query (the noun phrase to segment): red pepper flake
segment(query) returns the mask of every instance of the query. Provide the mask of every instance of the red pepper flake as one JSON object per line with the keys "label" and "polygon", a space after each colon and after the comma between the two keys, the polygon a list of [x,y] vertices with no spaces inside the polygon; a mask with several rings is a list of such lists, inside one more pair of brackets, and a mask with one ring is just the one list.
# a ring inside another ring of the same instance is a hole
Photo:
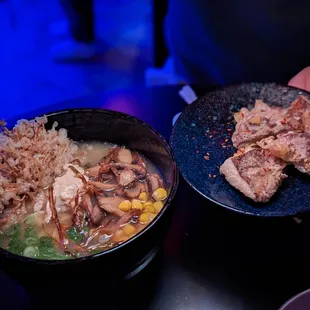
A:
{"label": "red pepper flake", "polygon": [[207,155],[205,156],[204,157],[205,160],[209,160],[211,158]]}
{"label": "red pepper flake", "polygon": [[285,117],[282,121],[281,119],[281,124],[286,124],[287,122]]}

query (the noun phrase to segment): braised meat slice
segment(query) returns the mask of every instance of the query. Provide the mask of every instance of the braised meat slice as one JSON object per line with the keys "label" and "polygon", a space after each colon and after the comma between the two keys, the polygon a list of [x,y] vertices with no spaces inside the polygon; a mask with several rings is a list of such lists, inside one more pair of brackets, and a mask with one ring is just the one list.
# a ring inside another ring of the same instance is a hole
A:
{"label": "braised meat slice", "polygon": [[256,143],[263,149],[269,150],[272,155],[281,159],[289,163],[293,163],[297,169],[304,173],[310,173],[310,133],[305,133],[287,132],[289,133],[280,134],[275,137],[268,137]]}
{"label": "braised meat slice", "polygon": [[220,172],[224,175],[227,181],[246,196],[257,202],[267,202],[273,195],[281,184],[282,180],[287,176],[282,172],[286,165],[284,161],[271,155],[270,151],[261,149],[261,148],[251,147],[243,152],[239,152],[234,156],[227,159],[220,168]]}

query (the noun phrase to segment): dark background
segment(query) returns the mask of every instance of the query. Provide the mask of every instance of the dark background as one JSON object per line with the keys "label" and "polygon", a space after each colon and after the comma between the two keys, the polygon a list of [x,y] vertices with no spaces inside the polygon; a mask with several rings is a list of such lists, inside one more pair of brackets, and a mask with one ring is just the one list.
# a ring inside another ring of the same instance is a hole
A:
{"label": "dark background", "polygon": [[0,118],[7,118],[19,112],[24,112],[43,106],[86,95],[90,95],[100,91],[121,89],[146,85],[145,73],[148,68],[163,65],[167,53],[165,49],[162,28],[162,23],[167,5],[167,1],[139,0],[94,0],[96,33],[99,44],[102,50],[98,57],[90,62],[75,64],[64,64],[56,63],[49,57],[49,50],[54,44],[68,38],[68,34],[62,33],[57,24],[65,20],[65,16],[57,0],[0,0],[0,80],[1,102]]}
{"label": "dark background", "polygon": [[[38,309],[67,309],[75,305],[75,309],[97,308],[112,309],[201,310],[267,310],[278,309],[288,298],[309,287],[309,235],[309,220],[305,217],[299,225],[294,219],[263,219],[243,216],[212,205],[202,198],[181,180],[174,206],[176,210],[171,228],[161,253],[153,264],[136,278],[123,284],[112,293],[93,296],[86,296],[79,292],[72,296],[58,290],[56,284],[48,299],[37,302]],[[102,107],[119,110],[136,116],[148,122],[169,139],[172,117],[184,108],[184,104],[177,94],[180,87],[144,88],[146,84],[145,73],[148,68],[162,66],[167,56],[162,30],[162,23],[166,8],[166,1],[136,0],[95,0],[96,29],[103,48],[103,53],[92,62],[79,64],[56,64],[49,57],[49,49],[59,38],[51,33],[50,27],[53,23],[65,19],[57,0],[0,0],[0,89],[1,93],[0,118],[9,119],[14,116],[31,116],[68,107]],[[34,301],[21,286],[0,273],[0,309],[34,309]],[[203,85],[198,92],[199,96],[210,89]],[[42,274],[42,284],[49,279]],[[62,279],[69,284],[71,279]],[[27,112],[38,109],[32,114]],[[61,299],[70,304],[64,304]]]}

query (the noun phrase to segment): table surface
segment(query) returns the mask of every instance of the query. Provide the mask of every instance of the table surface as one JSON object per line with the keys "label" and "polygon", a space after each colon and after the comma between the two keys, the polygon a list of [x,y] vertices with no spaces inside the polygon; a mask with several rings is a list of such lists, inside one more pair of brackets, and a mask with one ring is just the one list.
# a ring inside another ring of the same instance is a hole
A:
{"label": "table surface", "polygon": [[[165,241],[164,248],[156,260],[135,278],[123,284],[114,295],[104,299],[92,298],[79,301],[79,309],[85,309],[85,306],[100,305],[106,309],[115,309],[132,308],[136,309],[193,310],[269,310],[277,309],[288,299],[297,293],[310,287],[310,281],[308,263],[309,259],[310,231],[309,219],[303,218],[301,223],[297,223],[293,218],[268,219],[241,215],[212,204],[201,197],[181,179],[179,189],[175,201],[175,212],[170,230]],[[184,108],[185,104],[178,95],[179,86],[172,86],[144,89],[134,89],[100,94],[96,96],[78,99],[47,107],[45,107],[22,116],[26,118],[53,111],[70,108],[88,107],[112,109],[130,114],[146,121],[160,132],[168,139],[172,128],[172,117]],[[2,305],[10,304],[7,309],[33,309],[33,301],[20,286],[0,272],[0,299]],[[199,96],[210,89],[209,87],[193,87]],[[57,308],[61,308],[59,301]]]}

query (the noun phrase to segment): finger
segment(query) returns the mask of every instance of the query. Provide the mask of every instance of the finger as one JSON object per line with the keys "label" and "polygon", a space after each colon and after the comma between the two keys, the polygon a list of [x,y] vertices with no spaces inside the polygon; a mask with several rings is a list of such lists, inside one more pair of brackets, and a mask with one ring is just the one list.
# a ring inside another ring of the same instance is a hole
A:
{"label": "finger", "polygon": [[310,67],[307,67],[301,71],[296,75],[289,81],[288,85],[308,91],[310,91]]}

